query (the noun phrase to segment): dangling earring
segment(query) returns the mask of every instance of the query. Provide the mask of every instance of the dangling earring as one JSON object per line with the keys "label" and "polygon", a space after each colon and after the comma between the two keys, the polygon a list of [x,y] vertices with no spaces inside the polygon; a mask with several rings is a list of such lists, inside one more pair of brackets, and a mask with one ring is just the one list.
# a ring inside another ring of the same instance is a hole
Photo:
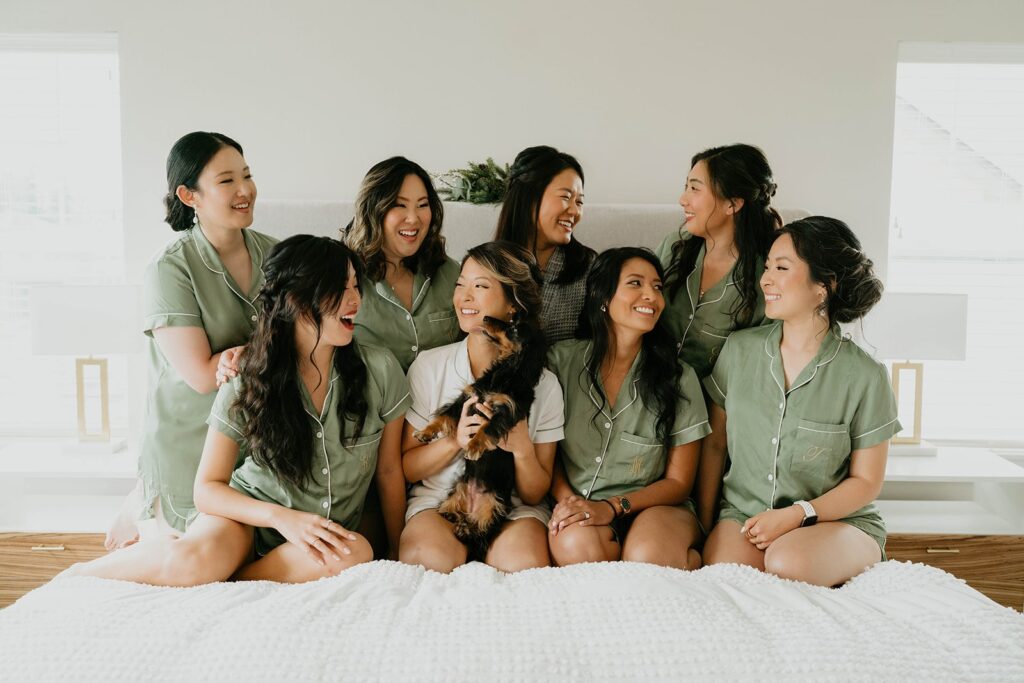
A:
{"label": "dangling earring", "polygon": [[826,296],[822,295],[818,312],[821,317],[827,317],[827,307],[825,301],[825,297]]}
{"label": "dangling earring", "polygon": [[198,226],[199,222],[198,215],[194,207],[192,207],[194,212],[192,222],[194,226]]}

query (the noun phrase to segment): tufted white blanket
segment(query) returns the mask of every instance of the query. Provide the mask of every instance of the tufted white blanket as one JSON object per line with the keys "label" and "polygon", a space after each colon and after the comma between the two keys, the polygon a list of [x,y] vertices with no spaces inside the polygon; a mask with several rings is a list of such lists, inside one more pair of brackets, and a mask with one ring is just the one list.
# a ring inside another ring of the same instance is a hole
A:
{"label": "tufted white blanket", "polygon": [[0,612],[0,680],[320,680],[469,681],[730,679],[735,680],[959,680],[1024,681],[1024,615],[999,606],[950,575],[928,566],[894,562],[880,564],[836,591],[785,581],[739,566],[714,566],[690,573],[631,563],[595,564],[506,575],[475,563],[446,576],[382,560],[355,568],[337,577],[303,585],[224,583],[188,589],[161,588],[97,579],[60,577]]}

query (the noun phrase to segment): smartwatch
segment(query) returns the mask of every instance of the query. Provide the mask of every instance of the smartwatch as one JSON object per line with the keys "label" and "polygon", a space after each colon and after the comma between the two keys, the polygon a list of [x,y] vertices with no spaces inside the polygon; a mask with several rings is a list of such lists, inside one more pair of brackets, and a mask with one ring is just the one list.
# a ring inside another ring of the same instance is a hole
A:
{"label": "smartwatch", "polygon": [[795,501],[794,505],[801,507],[804,513],[804,517],[800,525],[802,527],[812,526],[819,520],[816,512],[812,505],[808,502],[803,500]]}

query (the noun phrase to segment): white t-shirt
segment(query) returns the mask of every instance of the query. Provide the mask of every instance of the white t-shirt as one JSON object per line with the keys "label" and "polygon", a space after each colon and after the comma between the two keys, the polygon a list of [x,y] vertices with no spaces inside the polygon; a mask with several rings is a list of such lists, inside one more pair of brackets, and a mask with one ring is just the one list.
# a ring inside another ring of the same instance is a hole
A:
{"label": "white t-shirt", "polygon": [[[406,414],[406,421],[417,430],[425,428],[439,409],[458,396],[467,385],[474,382],[469,362],[467,340],[421,352],[409,368],[408,375],[412,403]],[[529,436],[535,444],[557,442],[563,439],[564,414],[563,397],[559,382],[553,373],[545,368],[535,390],[535,397],[527,419]],[[425,479],[413,487],[409,499],[425,495],[443,501],[465,470],[465,458],[457,457],[441,471]],[[517,506],[523,505],[514,491],[513,504]]]}

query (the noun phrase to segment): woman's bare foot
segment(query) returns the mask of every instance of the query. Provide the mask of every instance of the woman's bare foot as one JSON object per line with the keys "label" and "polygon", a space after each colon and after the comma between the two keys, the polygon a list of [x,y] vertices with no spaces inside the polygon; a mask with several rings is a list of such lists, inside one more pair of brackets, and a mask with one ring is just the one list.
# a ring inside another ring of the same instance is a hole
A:
{"label": "woman's bare foot", "polygon": [[139,541],[139,531],[135,521],[139,519],[143,502],[143,485],[139,479],[135,487],[124,500],[118,513],[107,532],[104,543],[105,548],[110,551],[129,546]]}

